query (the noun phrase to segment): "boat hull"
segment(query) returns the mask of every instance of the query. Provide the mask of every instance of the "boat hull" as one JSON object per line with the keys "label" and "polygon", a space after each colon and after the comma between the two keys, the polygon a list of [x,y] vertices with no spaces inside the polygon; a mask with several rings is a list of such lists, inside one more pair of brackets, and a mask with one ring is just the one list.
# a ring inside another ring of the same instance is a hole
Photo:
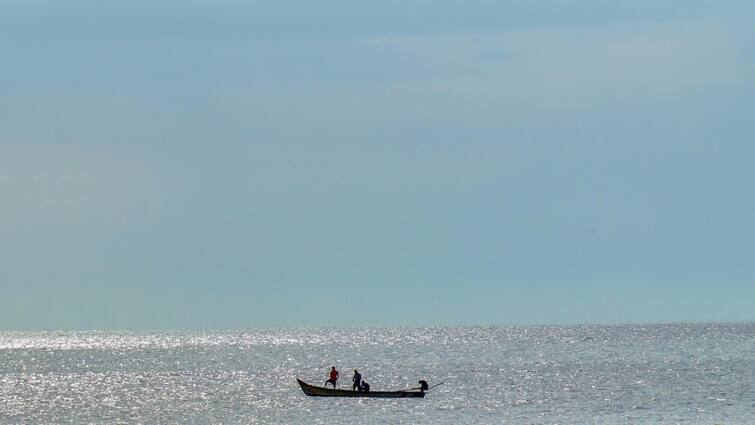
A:
{"label": "boat hull", "polygon": [[380,398],[423,398],[426,393],[423,392],[407,390],[401,391],[373,391],[365,392],[337,389],[331,389],[310,385],[299,379],[296,379],[305,394],[308,396],[323,397],[357,397]]}

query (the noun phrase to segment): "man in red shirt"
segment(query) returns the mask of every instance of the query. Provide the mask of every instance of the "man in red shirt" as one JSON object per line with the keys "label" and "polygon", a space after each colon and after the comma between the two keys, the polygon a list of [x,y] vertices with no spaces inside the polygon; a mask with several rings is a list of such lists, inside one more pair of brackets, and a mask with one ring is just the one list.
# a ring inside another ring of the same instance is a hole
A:
{"label": "man in red shirt", "polygon": [[324,387],[326,387],[328,383],[332,384],[334,389],[336,388],[336,384],[339,376],[339,372],[336,370],[335,366],[333,366],[330,371],[329,375],[329,379],[326,381]]}

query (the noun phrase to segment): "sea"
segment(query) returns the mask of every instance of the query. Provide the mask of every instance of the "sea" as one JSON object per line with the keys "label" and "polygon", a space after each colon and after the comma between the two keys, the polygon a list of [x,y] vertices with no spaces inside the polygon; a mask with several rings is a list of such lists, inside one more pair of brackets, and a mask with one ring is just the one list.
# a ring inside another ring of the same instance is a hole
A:
{"label": "sea", "polygon": [[[102,331],[0,332],[0,424],[422,424],[755,424],[755,323],[712,323],[708,324],[637,324],[613,325],[459,327],[314,328],[157,332]],[[332,365],[341,372],[340,388],[351,388],[352,371],[357,368],[373,390],[395,390],[415,387],[421,378],[436,386],[422,399],[317,398],[305,396],[294,378],[322,386]]]}

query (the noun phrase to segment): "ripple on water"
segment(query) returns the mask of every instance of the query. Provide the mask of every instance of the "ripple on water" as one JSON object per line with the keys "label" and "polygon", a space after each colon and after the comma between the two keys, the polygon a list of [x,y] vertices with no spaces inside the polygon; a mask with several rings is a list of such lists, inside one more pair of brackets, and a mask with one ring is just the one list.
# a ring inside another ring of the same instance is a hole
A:
{"label": "ripple on water", "polygon": [[[373,423],[645,423],[652,422],[755,423],[755,324],[706,324],[692,325],[555,326],[511,327],[271,329],[209,332],[0,332],[0,423],[114,422],[245,423]],[[294,375],[319,385],[331,364],[341,368],[343,387],[348,382],[350,370],[357,367],[376,390],[411,387],[421,378],[444,383],[422,400],[331,399],[306,398],[295,384]]]}

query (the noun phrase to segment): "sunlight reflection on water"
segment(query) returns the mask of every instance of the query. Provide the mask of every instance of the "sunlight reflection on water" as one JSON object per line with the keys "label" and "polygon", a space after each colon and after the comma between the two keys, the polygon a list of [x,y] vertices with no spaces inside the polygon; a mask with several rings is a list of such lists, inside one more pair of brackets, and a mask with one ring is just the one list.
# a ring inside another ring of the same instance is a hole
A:
{"label": "sunlight reflection on water", "polygon": [[[281,329],[209,332],[0,332],[0,423],[94,422],[199,423],[419,423],[677,423],[755,423],[755,324],[705,324],[697,325],[548,326],[506,327]],[[341,387],[347,387],[352,369],[357,367],[374,389],[398,389],[413,386],[421,378],[445,383],[420,400],[330,399],[307,398],[296,385],[295,376],[320,386],[331,364],[342,370]]]}

